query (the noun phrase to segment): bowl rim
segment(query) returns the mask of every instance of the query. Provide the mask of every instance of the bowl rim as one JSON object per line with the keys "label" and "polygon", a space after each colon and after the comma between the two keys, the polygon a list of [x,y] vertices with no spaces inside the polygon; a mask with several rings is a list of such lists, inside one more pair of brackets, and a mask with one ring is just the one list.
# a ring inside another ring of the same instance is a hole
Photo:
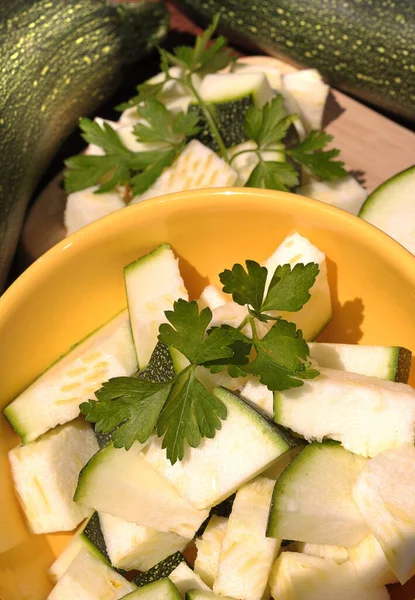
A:
{"label": "bowl rim", "polygon": [[65,260],[69,251],[81,252],[86,249],[92,240],[108,233],[108,229],[123,228],[123,223],[132,219],[132,210],[138,215],[160,210],[165,205],[174,205],[181,210],[189,204],[198,206],[198,210],[222,204],[223,198],[247,205],[261,202],[263,206],[289,202],[295,210],[311,209],[342,224],[342,227],[354,227],[356,237],[364,236],[369,244],[376,248],[376,252],[382,257],[389,258],[388,263],[392,260],[401,275],[409,282],[415,293],[415,257],[402,245],[383,231],[361,218],[324,202],[288,192],[256,188],[237,187],[227,188],[206,188],[168,194],[143,201],[116,211],[82,228],[59,242],[33,263],[13,282],[0,298],[0,324],[7,315],[8,309],[20,296],[30,294],[30,290],[36,288],[49,271]]}

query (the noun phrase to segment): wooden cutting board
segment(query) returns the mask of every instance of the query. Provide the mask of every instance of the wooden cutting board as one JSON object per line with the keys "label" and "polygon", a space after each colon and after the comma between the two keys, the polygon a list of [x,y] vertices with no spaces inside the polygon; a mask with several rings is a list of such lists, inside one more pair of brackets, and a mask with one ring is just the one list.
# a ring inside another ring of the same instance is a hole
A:
{"label": "wooden cutting board", "polygon": [[[345,161],[347,169],[352,172],[370,193],[385,180],[415,163],[415,134],[340,92],[332,89],[326,107],[324,118],[325,128],[334,138],[335,146],[341,150],[341,158]],[[64,237],[66,233],[63,222],[66,195],[59,186],[61,177],[57,176],[49,185],[34,203],[29,213],[22,233],[20,251],[25,267]],[[171,29],[195,35],[202,31],[168,2],[171,15]],[[249,57],[249,61],[256,60],[277,63],[282,72],[294,71],[295,67],[275,58],[267,57]]]}

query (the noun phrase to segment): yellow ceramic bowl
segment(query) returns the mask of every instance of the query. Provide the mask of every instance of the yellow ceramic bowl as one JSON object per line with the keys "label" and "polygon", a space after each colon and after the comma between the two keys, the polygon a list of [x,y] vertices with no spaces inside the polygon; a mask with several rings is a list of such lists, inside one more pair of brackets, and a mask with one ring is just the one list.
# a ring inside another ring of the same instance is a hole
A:
{"label": "yellow ceramic bowl", "polygon": [[[29,268],[0,299],[0,407],[4,406],[65,350],[126,305],[122,267],[162,242],[169,242],[181,260],[181,269],[191,295],[195,297],[208,282],[218,283],[218,274],[224,267],[249,258],[261,261],[269,255],[286,235],[295,230],[306,236],[327,255],[334,313],[332,321],[321,338],[325,340],[354,343],[403,345],[415,351],[415,258],[393,240],[364,221],[322,203],[285,193],[244,189],[208,190],[172,195],[135,205],[101,220],[60,243]],[[44,600],[50,587],[45,571],[67,539],[68,535],[33,536],[28,531],[12,490],[6,452],[19,442],[2,416],[0,422],[0,596],[4,600]]]}

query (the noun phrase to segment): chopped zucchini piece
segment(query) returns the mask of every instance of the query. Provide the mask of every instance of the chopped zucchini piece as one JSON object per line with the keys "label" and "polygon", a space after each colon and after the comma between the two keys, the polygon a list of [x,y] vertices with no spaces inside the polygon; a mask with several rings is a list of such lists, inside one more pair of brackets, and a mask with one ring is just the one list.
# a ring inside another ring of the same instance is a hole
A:
{"label": "chopped zucchini piece", "polygon": [[312,342],[307,345],[310,349],[310,357],[322,367],[355,373],[402,383],[408,383],[412,355],[411,351],[399,346],[360,346],[356,344],[333,344],[317,342]]}
{"label": "chopped zucchini piece", "polygon": [[163,244],[151,252],[128,265],[124,270],[124,274],[130,319],[139,368],[143,369],[147,366],[157,343],[158,332],[160,324],[166,322],[165,311],[173,309],[174,302],[180,298],[188,299],[188,294],[179,270],[178,262],[169,244]]}
{"label": "chopped zucchini piece", "polygon": [[227,187],[232,187],[235,183],[238,175],[235,170],[210,149],[197,140],[191,140],[170,168],[165,169],[162,174],[157,180],[147,191],[133,198],[132,204],[143,200],[171,193],[204,188]]}
{"label": "chopped zucchini piece", "polygon": [[264,64],[249,64],[244,62],[243,57],[242,59],[235,61],[231,67],[231,71],[239,74],[262,73],[265,75],[272,90],[277,91],[281,90],[282,84],[281,71],[275,66]]}
{"label": "chopped zucchini piece", "polygon": [[414,215],[415,165],[414,165],[395,175],[383,183],[370,194],[359,212],[359,216],[384,232],[393,238],[411,253],[415,255]]}
{"label": "chopped zucchini piece", "polygon": [[274,598],[280,600],[337,600],[389,600],[389,595],[385,587],[377,587],[367,588],[358,578],[352,565],[348,562],[338,565],[334,561],[314,556],[286,551],[282,553],[276,561],[272,569],[270,580],[271,593]]}
{"label": "chopped zucchini piece", "polygon": [[118,569],[146,571],[176,551],[182,551],[188,544],[190,540],[171,532],[161,532],[153,528],[138,525],[105,513],[99,513],[99,519],[108,554],[112,565]]}
{"label": "chopped zucchini piece", "polygon": [[203,79],[199,88],[199,93],[204,102],[217,104],[234,102],[241,99],[246,98],[250,99],[255,105],[261,108],[272,99],[273,94],[265,74],[257,71],[256,73],[217,73],[206,75]]}
{"label": "chopped zucchini piece", "polygon": [[136,442],[128,451],[122,448],[116,448],[111,444],[98,452],[81,471],[75,495],[75,501],[83,506],[91,507],[100,512],[111,514],[127,521],[166,532],[174,532],[183,537],[191,538],[208,515],[207,511],[196,510],[192,505],[179,495],[173,485],[158,473],[144,457],[141,444]]}
{"label": "chopped zucchini piece", "polygon": [[95,553],[99,552],[109,563],[109,559],[104,539],[102,533],[99,520],[98,513],[94,512],[89,519],[87,519],[75,533],[69,543],[57,558],[48,570],[48,573],[52,581],[55,583],[61,578],[80,551],[84,548]]}
{"label": "chopped zucchini piece", "polygon": [[31,530],[35,533],[44,533],[73,530],[85,517],[91,515],[89,508],[79,506],[72,500],[80,470],[97,451],[98,447],[92,428],[81,420],[57,428],[46,434],[38,440],[24,446],[18,446],[8,453],[14,483],[17,494]]}
{"label": "chopped zucchini piece", "polygon": [[135,578],[134,582],[139,588],[150,583],[158,580],[164,577],[168,577],[174,584],[177,588],[182,598],[184,598],[187,591],[193,589],[207,590],[209,589],[195,572],[190,568],[185,559],[179,552],[177,552],[159,563],[149,570]]}
{"label": "chopped zucchini piece", "polygon": [[392,584],[399,582],[391,569],[381,546],[374,535],[371,532],[362,542],[355,547],[348,549],[349,557],[356,571],[358,578],[368,587],[372,586]]}
{"label": "chopped zucchini piece", "polygon": [[303,196],[321,201],[356,215],[358,215],[360,209],[367,197],[367,193],[364,189],[353,176],[350,175],[340,180],[330,181],[323,181],[312,179],[304,185],[296,189],[296,193]]}
{"label": "chopped zucchini piece", "polygon": [[296,456],[278,479],[274,489],[268,524],[267,535],[275,538],[322,544],[341,546],[356,546],[369,532],[368,528],[352,498],[353,486],[366,461],[362,457],[354,455],[335,442],[328,441],[323,443],[314,443],[307,446]]}
{"label": "chopped zucchini piece", "polygon": [[186,562],[182,562],[170,573],[169,577],[173,582],[178,589],[183,599],[187,591],[191,589],[209,590],[208,586],[204,583],[200,577],[190,568]]}
{"label": "chopped zucchini piece", "polygon": [[185,600],[234,600],[231,598],[226,596],[220,595],[220,596],[210,591],[192,590],[186,593]]}
{"label": "chopped zucchini piece", "polygon": [[64,215],[64,224],[66,228],[66,234],[69,235],[97,220],[127,206],[120,191],[112,191],[104,193],[95,193],[99,186],[93,186],[79,191],[68,194]]}
{"label": "chopped zucchini piece", "polygon": [[243,600],[261,600],[266,588],[271,569],[280,547],[280,541],[265,537],[274,481],[263,477],[259,477],[238,489],[220,551],[217,575],[213,588],[214,592],[222,595],[226,595]]}
{"label": "chopped zucchini piece", "polygon": [[154,438],[143,450],[146,459],[169,481],[175,486],[179,494],[199,510],[214,506],[230,495],[244,483],[264,470],[292,445],[291,441],[271,423],[240,398],[222,388],[216,388],[213,392],[227,407],[227,419],[222,421],[221,428],[212,439],[204,438],[199,448],[186,447],[184,460],[178,461],[173,465],[168,460],[160,438]]}
{"label": "chopped zucchini piece", "polygon": [[311,262],[318,264],[320,271],[313,286],[310,290],[311,297],[299,312],[282,312],[272,311],[272,313],[296,324],[298,329],[301,329],[306,340],[314,340],[321,332],[331,319],[332,312],[330,292],[327,277],[326,259],[325,254],[304,237],[297,233],[287,236],[265,263],[268,270],[268,284],[276,268],[280,265],[289,264],[293,267],[299,263],[307,264]]}
{"label": "chopped zucchini piece", "polygon": [[309,441],[315,440],[320,441],[324,438],[337,439],[348,450],[366,457],[372,457],[379,453],[407,442],[414,443],[415,407],[415,390],[408,385],[331,369],[319,368],[320,374],[316,379],[305,381],[302,387],[274,393],[274,418],[277,423],[294,431]]}
{"label": "chopped zucchini piece", "polygon": [[349,555],[348,548],[341,546],[298,542],[294,542],[291,546],[298,552],[326,559],[334,560],[337,564],[341,564],[345,562],[349,559]]}
{"label": "chopped zucchini piece", "polygon": [[187,563],[184,557],[180,552],[176,552],[163,560],[145,572],[137,576],[134,581],[138,588],[145,586],[164,578],[169,577],[172,572],[180,565],[183,563],[187,565]]}
{"label": "chopped zucchini piece", "polygon": [[204,288],[197,302],[200,310],[207,307],[213,310],[223,305],[228,301],[228,297],[217,288],[213,285],[210,284]]}
{"label": "chopped zucchini piece", "polygon": [[355,501],[372,532],[380,544],[391,569],[402,584],[409,580],[415,573],[415,496],[413,492],[415,477],[415,449],[412,441],[379,454],[367,463],[358,478],[353,492],[353,496]]}
{"label": "chopped zucchini piece", "polygon": [[124,597],[125,600],[181,600],[181,596],[177,588],[169,578],[164,578],[144,586]]}
{"label": "chopped zucchini piece", "polygon": [[217,575],[220,550],[228,522],[228,518],[212,515],[206,528],[201,537],[195,540],[197,551],[197,556],[195,560],[194,567],[195,572],[199,575],[206,585],[212,588]]}
{"label": "chopped zucchini piece", "polygon": [[[247,111],[252,105],[261,107],[272,99],[273,94],[265,74],[258,71],[254,73],[221,73],[209,74],[204,77],[199,89],[199,94],[214,115],[219,132],[226,148],[230,148],[247,140],[247,136],[244,130],[244,119]],[[189,111],[195,113],[198,117],[201,130],[196,136],[198,140],[215,152],[219,152],[220,148],[217,139],[212,133],[204,112],[198,103],[194,103],[189,106]]]}
{"label": "chopped zucchini piece", "polygon": [[287,73],[282,76],[282,93],[290,113],[294,114],[298,114],[307,131],[316,130],[321,130],[323,125],[323,118],[324,110],[330,89],[328,85],[324,83],[318,71],[314,69],[307,69],[291,73]]}
{"label": "chopped zucchini piece", "polygon": [[270,390],[255,377],[249,377],[249,378],[245,385],[241,391],[241,397],[262,410],[269,418],[273,418],[273,392]]}
{"label": "chopped zucchini piece", "polygon": [[136,589],[136,586],[128,581],[121,575],[111,568],[107,562],[98,551],[84,547],[81,550],[74,559],[67,570],[59,580],[46,600],[117,600]]}
{"label": "chopped zucchini piece", "polygon": [[130,376],[137,370],[137,364],[127,311],[125,310],[88,336],[50,366],[43,374],[4,409],[4,414],[24,443],[31,442],[44,433],[60,424],[68,423],[79,415],[79,405],[91,398],[104,381],[117,376]]}

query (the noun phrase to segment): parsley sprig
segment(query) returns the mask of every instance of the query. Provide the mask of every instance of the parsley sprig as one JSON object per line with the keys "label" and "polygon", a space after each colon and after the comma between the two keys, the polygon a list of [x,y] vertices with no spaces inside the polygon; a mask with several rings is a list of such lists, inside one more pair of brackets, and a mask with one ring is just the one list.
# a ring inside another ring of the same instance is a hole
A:
{"label": "parsley sprig", "polygon": [[[196,301],[188,302],[182,299],[175,302],[172,310],[164,313],[168,322],[160,325],[158,338],[160,343],[183,354],[189,362],[179,373],[168,375],[165,381],[148,380],[148,372],[145,377],[119,377],[108,380],[95,394],[96,399],[81,404],[80,409],[89,421],[95,423],[96,430],[104,434],[111,433],[114,446],[129,449],[135,441],[144,443],[155,430],[158,436],[163,438],[162,446],[172,464],[183,459],[186,445],[198,448],[203,438],[213,438],[227,415],[226,406],[199,381],[196,368],[202,366],[214,372],[225,370],[233,377],[254,375],[273,392],[303,385],[303,379],[316,377],[318,373],[308,362],[309,349],[301,333],[294,324],[272,315],[268,311],[299,311],[311,296],[309,292],[319,272],[318,264],[278,266],[270,279],[266,268],[253,261],[246,261],[246,270],[239,263],[219,275],[225,291],[231,294],[235,302],[248,307],[248,317],[236,328],[226,325],[209,329],[213,314],[209,308],[199,311]],[[263,339],[257,335],[256,320],[275,321]],[[253,337],[246,336],[241,330],[249,323]]]}
{"label": "parsley sprig", "polygon": [[332,136],[324,132],[312,131],[304,140],[294,147],[285,149],[285,153],[297,164],[297,169],[289,162],[281,162],[265,160],[263,156],[265,152],[279,146],[286,136],[290,127],[294,127],[295,115],[288,115],[284,107],[283,97],[277,94],[271,102],[265,105],[262,109],[252,105],[247,111],[244,124],[244,131],[248,138],[256,142],[256,148],[243,150],[232,157],[231,162],[241,154],[254,152],[258,158],[258,163],[252,172],[246,184],[247,187],[253,187],[289,191],[299,183],[299,178],[298,174],[300,165],[307,167],[316,177],[327,180],[332,180],[346,176],[343,162],[334,160],[340,154],[338,149],[325,150],[326,145],[332,141]]}

